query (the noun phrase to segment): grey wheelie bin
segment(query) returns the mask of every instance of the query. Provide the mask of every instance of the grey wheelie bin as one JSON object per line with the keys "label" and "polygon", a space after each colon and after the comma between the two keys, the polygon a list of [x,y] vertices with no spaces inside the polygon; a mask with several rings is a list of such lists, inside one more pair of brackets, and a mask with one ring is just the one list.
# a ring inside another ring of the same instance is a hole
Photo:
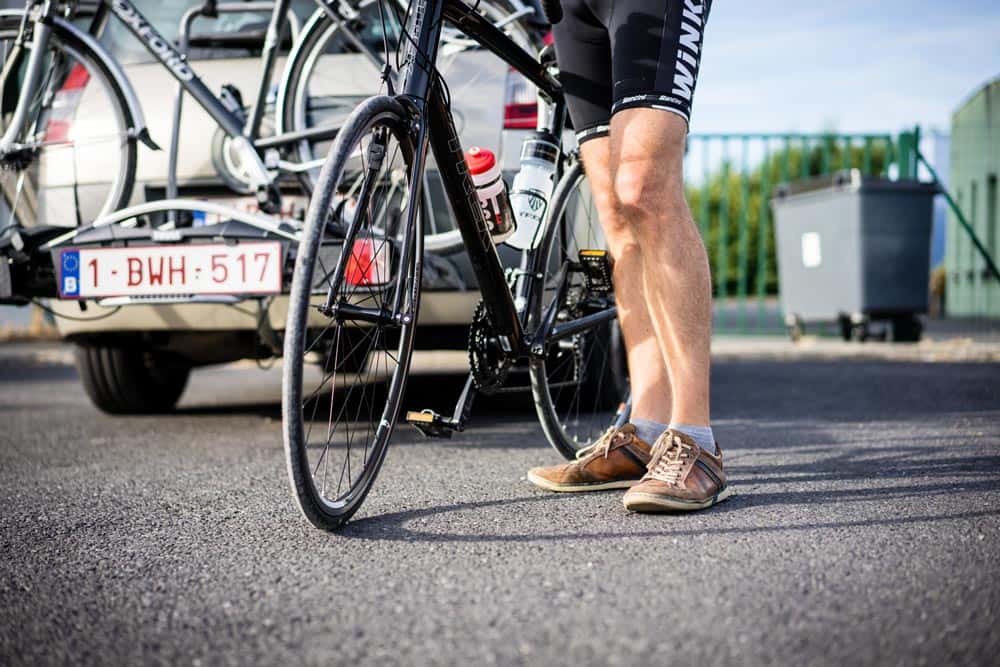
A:
{"label": "grey wheelie bin", "polygon": [[935,185],[916,181],[893,181],[862,176],[856,169],[820,178],[780,186],[771,202],[774,215],[781,309],[793,340],[799,338],[809,323],[838,322],[844,339],[866,340],[870,334],[869,324],[876,320],[886,322],[885,335],[896,341],[918,341],[923,330],[917,315],[928,310],[930,241]]}

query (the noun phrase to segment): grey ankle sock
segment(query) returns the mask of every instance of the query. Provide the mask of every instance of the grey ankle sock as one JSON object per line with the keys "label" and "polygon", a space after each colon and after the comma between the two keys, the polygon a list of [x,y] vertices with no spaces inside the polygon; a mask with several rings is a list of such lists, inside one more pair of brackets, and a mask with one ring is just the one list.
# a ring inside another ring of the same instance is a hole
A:
{"label": "grey ankle sock", "polygon": [[683,424],[677,424],[671,423],[668,428],[681,432],[688,436],[701,448],[711,454],[717,455],[717,451],[713,431],[710,426],[695,426]]}
{"label": "grey ankle sock", "polygon": [[629,421],[635,427],[636,435],[642,440],[652,446],[662,433],[667,430],[668,426],[664,424],[650,420],[644,419],[633,419]]}

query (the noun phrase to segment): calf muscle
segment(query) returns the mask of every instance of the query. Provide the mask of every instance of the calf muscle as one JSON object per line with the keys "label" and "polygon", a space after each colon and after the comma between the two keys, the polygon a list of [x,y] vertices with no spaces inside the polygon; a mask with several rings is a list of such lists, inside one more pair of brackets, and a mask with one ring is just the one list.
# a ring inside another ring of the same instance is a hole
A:
{"label": "calf muscle", "polygon": [[604,137],[583,142],[581,150],[585,168],[609,249],[614,260],[613,279],[620,324],[625,342],[630,372],[633,417],[664,423],[669,423],[672,398],[668,373],[646,304],[643,282],[643,256],[632,227],[624,214],[611,180],[609,140]]}

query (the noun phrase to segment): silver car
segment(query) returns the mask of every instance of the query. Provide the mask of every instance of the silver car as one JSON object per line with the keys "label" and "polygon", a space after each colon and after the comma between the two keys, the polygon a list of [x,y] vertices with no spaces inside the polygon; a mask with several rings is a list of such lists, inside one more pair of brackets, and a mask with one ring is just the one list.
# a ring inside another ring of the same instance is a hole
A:
{"label": "silver car", "polygon": [[[78,366],[88,393],[97,406],[110,412],[145,412],[170,410],[179,398],[192,367],[241,359],[259,359],[279,354],[287,300],[280,296],[266,302],[248,301],[233,305],[185,303],[104,307],[93,302],[51,301],[60,334],[78,344]],[[448,82],[456,121],[465,147],[482,146],[495,150],[507,175],[517,170],[521,142],[535,124],[535,91],[525,80],[492,54],[464,45],[459,34],[442,47],[438,65]],[[461,248],[444,194],[432,168],[427,172],[431,214],[426,222],[428,251],[417,345],[426,350],[465,348],[465,331],[478,299],[474,279]],[[249,12],[196,21],[190,42],[192,66],[205,83],[215,90],[253,91],[259,76],[257,58],[268,15]],[[219,128],[201,108],[189,100],[183,105],[177,172],[180,196],[257,211],[256,198],[238,192],[221,146]],[[102,40],[124,66],[140,100],[152,139],[161,146],[169,145],[177,84],[119,24],[111,24]],[[378,71],[364,55],[348,52],[322,55],[313,70],[305,113],[317,115],[315,123],[347,115],[359,101],[378,91]],[[87,174],[54,166],[44,172],[38,184],[40,209],[48,223],[58,220],[70,227],[79,222],[74,210],[88,182],[100,182],[100,155],[89,156]],[[167,189],[168,153],[140,146],[132,205],[164,198]],[[86,87],[65,91],[61,131],[74,132],[74,125],[102,121],[89,110]],[[160,30],[172,37],[188,4],[141,1],[135,3]],[[289,181],[283,189],[283,215],[301,219],[309,199],[299,183]],[[538,26],[521,29],[520,40],[527,49],[539,44]],[[316,6],[311,2],[298,0],[292,4],[303,25]],[[272,122],[279,85],[273,83],[265,125]],[[374,30],[360,36],[381,52],[381,35]],[[194,214],[193,224],[214,222],[210,213]],[[309,148],[322,158],[324,145]]]}

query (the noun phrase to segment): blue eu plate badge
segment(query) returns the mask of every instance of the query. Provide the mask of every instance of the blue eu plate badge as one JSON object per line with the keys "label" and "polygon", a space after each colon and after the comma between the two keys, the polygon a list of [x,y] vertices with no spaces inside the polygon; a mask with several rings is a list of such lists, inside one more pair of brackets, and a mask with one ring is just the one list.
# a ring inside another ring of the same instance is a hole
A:
{"label": "blue eu plate badge", "polygon": [[79,251],[75,250],[62,251],[61,258],[60,283],[60,290],[63,297],[68,297],[79,296],[80,290],[80,283],[79,279],[80,271],[80,264]]}

